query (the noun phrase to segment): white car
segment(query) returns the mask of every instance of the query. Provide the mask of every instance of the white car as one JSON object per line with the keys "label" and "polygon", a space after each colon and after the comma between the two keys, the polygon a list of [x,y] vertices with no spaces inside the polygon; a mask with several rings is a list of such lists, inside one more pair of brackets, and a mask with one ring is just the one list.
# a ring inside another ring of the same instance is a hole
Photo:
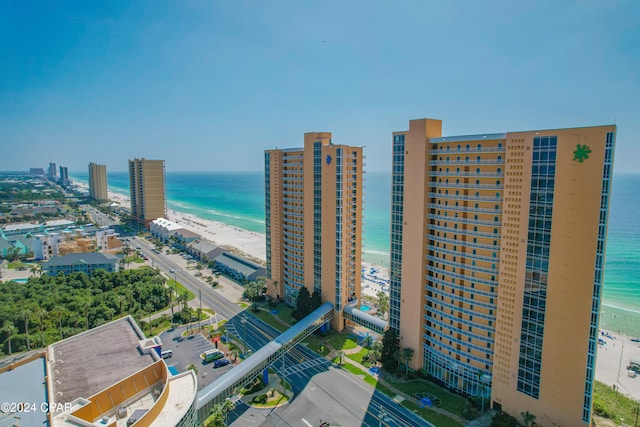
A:
{"label": "white car", "polygon": [[175,269],[172,268],[168,271],[171,273],[175,273]]}

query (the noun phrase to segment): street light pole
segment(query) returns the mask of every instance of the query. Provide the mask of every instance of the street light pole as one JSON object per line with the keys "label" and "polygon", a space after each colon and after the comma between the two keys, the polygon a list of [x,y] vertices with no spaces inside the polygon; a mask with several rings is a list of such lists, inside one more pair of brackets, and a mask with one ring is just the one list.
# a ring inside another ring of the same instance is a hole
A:
{"label": "street light pole", "polygon": [[619,382],[620,375],[621,369],[623,356],[624,348],[624,341],[622,341],[622,345],[620,358],[618,374],[617,379],[618,384]]}
{"label": "street light pole", "polygon": [[248,351],[248,347],[246,341],[246,328],[247,318],[245,314],[243,314],[240,321],[243,327],[243,334],[242,341],[244,346],[245,358]]}

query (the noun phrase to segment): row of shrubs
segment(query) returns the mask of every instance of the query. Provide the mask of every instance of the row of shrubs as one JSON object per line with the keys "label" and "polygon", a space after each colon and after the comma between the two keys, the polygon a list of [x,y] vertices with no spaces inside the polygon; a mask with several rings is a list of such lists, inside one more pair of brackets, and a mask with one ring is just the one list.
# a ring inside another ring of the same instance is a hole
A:
{"label": "row of shrubs", "polygon": [[253,403],[262,404],[266,404],[268,399],[267,394],[261,394],[253,397],[252,401]]}

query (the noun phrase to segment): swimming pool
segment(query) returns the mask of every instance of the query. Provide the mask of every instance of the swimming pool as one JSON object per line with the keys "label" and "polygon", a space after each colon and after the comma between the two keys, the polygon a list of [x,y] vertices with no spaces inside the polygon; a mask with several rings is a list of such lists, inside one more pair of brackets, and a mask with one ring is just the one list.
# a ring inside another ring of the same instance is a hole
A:
{"label": "swimming pool", "polygon": [[360,310],[364,312],[369,311],[370,309],[370,307],[365,305],[364,305],[360,307]]}
{"label": "swimming pool", "polygon": [[24,284],[27,283],[29,279],[27,278],[15,278],[17,279],[12,279],[13,282]]}

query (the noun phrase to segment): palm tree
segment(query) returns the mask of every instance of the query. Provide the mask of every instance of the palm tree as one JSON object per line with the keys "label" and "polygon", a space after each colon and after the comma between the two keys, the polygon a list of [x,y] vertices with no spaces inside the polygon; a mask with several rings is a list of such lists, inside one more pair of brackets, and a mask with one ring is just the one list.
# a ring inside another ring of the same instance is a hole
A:
{"label": "palm tree", "polygon": [[29,311],[23,309],[22,313],[21,313],[25,320],[25,330],[26,336],[27,350],[31,350],[30,346],[29,333],[29,328],[28,330],[29,322]]}
{"label": "palm tree", "polygon": [[368,348],[370,348],[373,342],[373,337],[370,335],[366,335],[366,336],[363,340],[363,347]]}
{"label": "palm tree", "polygon": [[15,332],[15,328],[12,322],[10,321],[6,321],[4,325],[5,332],[6,330],[8,334],[8,354],[10,355],[12,354],[11,337],[14,332]]}
{"label": "palm tree", "polygon": [[222,411],[225,417],[225,425],[228,425],[228,413],[235,409],[235,405],[231,400],[227,398],[222,404]]}
{"label": "palm tree", "polygon": [[30,273],[34,276],[39,277],[41,272],[41,268],[40,264],[36,263],[35,263],[31,265],[30,269]]}
{"label": "palm tree", "polygon": [[85,315],[86,325],[85,323],[86,330],[89,330],[89,312],[90,304],[86,301],[85,300],[82,304],[83,309],[84,309]]}
{"label": "palm tree", "polygon": [[145,310],[146,310],[148,314],[149,332],[149,336],[153,336],[152,332],[151,315],[153,311],[153,306],[149,303],[148,302],[145,306]]}
{"label": "palm tree", "polygon": [[386,318],[389,308],[389,298],[388,296],[385,292],[381,291],[377,293],[378,303],[379,309],[383,316],[384,317]]}
{"label": "palm tree", "polygon": [[42,346],[46,348],[46,343],[45,336],[43,331],[44,321],[44,317],[47,313],[43,310],[41,309],[37,311],[37,314],[40,320],[40,332],[42,339]]}
{"label": "palm tree", "polygon": [[230,353],[233,357],[233,362],[235,363],[239,354],[239,350],[235,347],[230,351]]}
{"label": "palm tree", "polygon": [[526,412],[521,412],[521,415],[523,419],[525,426],[526,427],[528,427],[534,423],[535,421],[536,416],[528,411],[524,411]]}
{"label": "palm tree", "polygon": [[194,364],[190,364],[187,368],[189,370],[193,370],[197,377],[198,372],[198,368]]}
{"label": "palm tree", "polygon": [[344,361],[345,353],[343,350],[338,350],[336,353],[340,367],[342,365]]}
{"label": "palm tree", "polygon": [[198,307],[196,310],[198,318],[198,323],[200,329],[200,321],[202,317],[202,308]]}
{"label": "palm tree", "polygon": [[401,358],[405,363],[405,377],[408,377],[408,365],[412,359],[414,354],[414,350],[412,348],[406,347],[400,351]]}

